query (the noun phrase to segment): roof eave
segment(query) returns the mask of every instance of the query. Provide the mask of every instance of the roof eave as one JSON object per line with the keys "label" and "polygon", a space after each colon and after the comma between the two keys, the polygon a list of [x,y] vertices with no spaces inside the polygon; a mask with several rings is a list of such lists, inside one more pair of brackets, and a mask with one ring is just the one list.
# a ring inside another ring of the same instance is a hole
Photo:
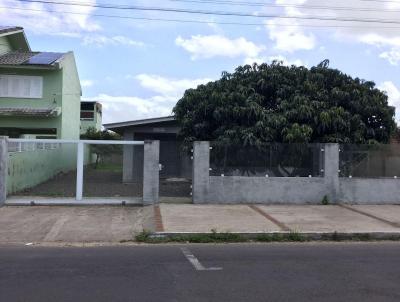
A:
{"label": "roof eave", "polygon": [[115,129],[132,126],[137,126],[161,122],[175,121],[175,117],[173,116],[169,116],[165,117],[162,117],[154,118],[139,120],[129,121],[114,123],[102,124],[105,128],[110,130]]}
{"label": "roof eave", "polygon": [[31,69],[48,70],[57,70],[61,68],[57,65],[26,65],[20,64],[22,65],[0,65],[0,68],[17,69]]}
{"label": "roof eave", "polygon": [[22,29],[17,29],[17,30],[2,32],[4,33],[0,33],[0,37],[20,33],[25,31]]}
{"label": "roof eave", "polygon": [[12,41],[14,41],[11,43],[21,43],[23,44],[21,49],[25,50],[26,51],[31,51],[31,47],[30,46],[24,30],[23,28],[22,28],[11,31],[0,33],[0,37],[17,35],[19,36],[13,37]]}

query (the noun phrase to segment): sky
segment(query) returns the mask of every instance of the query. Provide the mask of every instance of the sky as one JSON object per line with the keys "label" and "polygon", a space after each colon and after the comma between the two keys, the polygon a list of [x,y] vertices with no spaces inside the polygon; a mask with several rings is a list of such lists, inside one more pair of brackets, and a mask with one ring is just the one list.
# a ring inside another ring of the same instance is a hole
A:
{"label": "sky", "polygon": [[[238,65],[280,60],[285,64],[311,67],[328,58],[330,62],[330,67],[337,68],[349,75],[372,81],[388,95],[390,105],[396,106],[396,119],[400,122],[400,0],[241,0],[140,0],[136,1],[56,0],[60,2],[72,2],[79,5],[68,5],[10,0],[0,0],[0,25],[23,26],[25,30],[32,49],[36,51],[74,52],[77,64],[83,92],[82,100],[95,100],[103,103],[103,122],[107,123],[170,115],[175,104],[183,95],[185,90],[209,81],[219,79],[223,71],[233,72]],[[154,10],[109,9],[96,7],[96,5],[127,5],[142,8],[159,8],[238,13],[246,16],[225,16],[210,14],[193,14]]]}

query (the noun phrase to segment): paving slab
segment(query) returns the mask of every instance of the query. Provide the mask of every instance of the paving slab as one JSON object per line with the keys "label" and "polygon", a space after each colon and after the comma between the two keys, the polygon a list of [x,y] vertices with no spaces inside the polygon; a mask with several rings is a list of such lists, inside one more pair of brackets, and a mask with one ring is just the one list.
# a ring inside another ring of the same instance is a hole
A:
{"label": "paving slab", "polygon": [[282,231],[279,227],[246,205],[199,205],[177,204],[161,204],[160,209],[165,233],[166,232],[209,232],[213,229],[219,232],[271,232]]}
{"label": "paving slab", "polygon": [[143,230],[143,221],[148,218],[147,209],[139,207],[127,207],[107,206],[88,207],[38,206],[5,206],[0,209],[0,242],[16,242],[20,243],[35,242],[118,242],[122,240],[133,240],[135,234]]}
{"label": "paving slab", "polygon": [[51,229],[58,218],[60,213],[59,209],[49,209],[34,207],[0,207],[0,242],[32,242],[41,241]]}
{"label": "paving slab", "polygon": [[292,205],[288,206],[272,205],[259,205],[258,207],[271,216],[287,226],[292,230],[303,232],[342,232],[346,233],[381,232],[400,232],[400,228],[397,228],[376,219],[365,216],[339,206],[331,205]]}
{"label": "paving slab", "polygon": [[373,215],[380,218],[391,222],[400,225],[400,205],[347,205],[348,207],[356,209],[356,210],[364,212],[368,214]]}

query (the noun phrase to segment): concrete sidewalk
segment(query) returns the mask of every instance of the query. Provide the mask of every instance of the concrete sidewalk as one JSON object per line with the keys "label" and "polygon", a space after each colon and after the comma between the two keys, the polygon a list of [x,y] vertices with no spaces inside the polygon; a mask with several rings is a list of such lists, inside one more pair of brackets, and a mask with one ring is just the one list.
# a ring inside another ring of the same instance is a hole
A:
{"label": "concrete sidewalk", "polygon": [[0,243],[38,243],[49,242],[72,243],[80,243],[105,242],[114,243],[134,240],[136,234],[142,232],[143,228],[152,229],[153,211],[153,207],[110,206],[6,206],[0,208]]}
{"label": "concrete sidewalk", "polygon": [[182,232],[197,233],[209,232],[213,230],[220,232],[250,233],[257,232],[289,232],[293,231],[301,233],[331,233],[335,232],[342,233],[400,233],[400,206],[396,205],[300,205],[187,205],[162,204],[159,207],[160,216],[157,231],[161,233],[178,233]]}
{"label": "concrete sidewalk", "polygon": [[0,244],[12,243],[117,243],[134,240],[136,235],[144,230],[159,234],[226,232],[250,234],[256,233],[295,232],[310,234],[327,234],[335,232],[349,234],[372,234],[371,238],[378,238],[394,236],[400,239],[400,206],[396,205],[293,205],[204,205],[182,204],[162,204],[154,206],[139,207],[125,206],[5,206],[0,208]]}

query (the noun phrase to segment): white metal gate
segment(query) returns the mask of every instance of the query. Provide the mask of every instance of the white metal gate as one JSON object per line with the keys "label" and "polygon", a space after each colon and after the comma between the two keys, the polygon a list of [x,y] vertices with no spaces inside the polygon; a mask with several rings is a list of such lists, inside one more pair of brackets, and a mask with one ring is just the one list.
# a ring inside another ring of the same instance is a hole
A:
{"label": "white metal gate", "polygon": [[[63,146],[74,146],[67,150],[68,154],[72,155],[71,163],[76,162],[72,170],[76,170],[76,176],[75,199],[80,202],[84,197],[84,180],[85,158],[87,152],[85,147],[88,146],[100,145],[109,146],[144,146],[145,141],[127,141],[105,140],[73,140],[51,139],[19,139],[8,139],[8,149],[10,161],[18,157],[18,153],[31,152],[25,156],[25,163],[29,160],[30,156],[33,165],[29,170],[30,173],[40,173],[43,171],[34,171],[40,169],[40,167],[34,165],[34,161],[38,159],[37,154],[41,153],[41,160],[45,162],[47,159],[42,157],[49,153],[45,153],[58,148],[62,149]],[[58,161],[65,161],[65,159],[60,155]],[[20,182],[17,186],[24,187]],[[57,154],[63,154],[59,151],[55,156],[57,157]],[[53,157],[53,162],[58,159]],[[42,176],[42,172],[41,177],[45,179],[46,175]],[[25,178],[29,178],[29,175],[25,175]],[[19,173],[24,173],[23,171],[19,171]],[[62,162],[58,166],[62,166]],[[7,177],[11,177],[14,175],[10,175]],[[18,166],[14,169],[17,170]],[[18,190],[14,188],[13,190]]]}

